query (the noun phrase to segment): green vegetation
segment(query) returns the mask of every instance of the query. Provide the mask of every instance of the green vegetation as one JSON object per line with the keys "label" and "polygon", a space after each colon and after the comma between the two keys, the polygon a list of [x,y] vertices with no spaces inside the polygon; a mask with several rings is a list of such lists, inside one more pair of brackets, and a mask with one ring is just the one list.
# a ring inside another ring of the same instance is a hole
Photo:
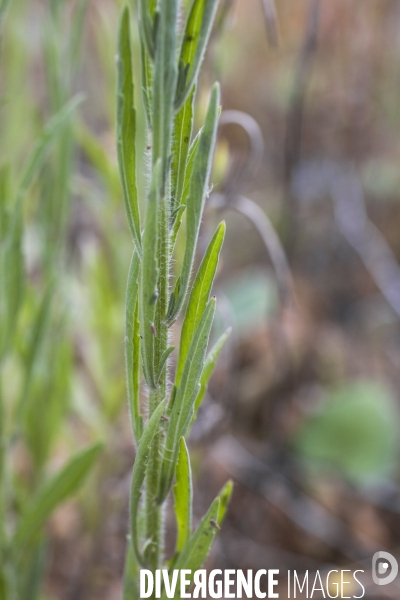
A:
{"label": "green vegetation", "polygon": [[[141,40],[141,82],[151,149],[149,184],[143,219],[141,215],[137,178],[135,98],[129,10],[124,8],[121,16],[118,50],[118,87],[117,142],[120,175],[129,227],[134,245],[126,296],[126,367],[132,428],[137,445],[137,454],[133,470],[130,509],[130,533],[127,557],[124,599],[136,599],[140,566],[155,570],[163,566],[196,570],[203,565],[224,515],[232,488],[229,482],[193,533],[192,528],[192,489],[190,460],[185,441],[204,394],[218,355],[227,337],[226,332],[206,357],[217,302],[210,295],[225,232],[225,223],[219,225],[190,288],[200,225],[207,196],[218,122],[220,97],[218,84],[213,86],[203,127],[192,142],[195,88],[217,5],[216,0],[193,0],[182,35],[178,35],[178,1],[159,3],[139,2],[139,17]],[[174,490],[177,536],[175,554],[168,559],[164,553],[164,506],[176,479]],[[185,307],[175,379],[170,387],[170,356],[175,349],[169,343],[169,330]],[[181,270],[173,284],[171,270],[175,241],[185,216],[184,249]],[[147,407],[140,404],[140,370],[148,391]]]}

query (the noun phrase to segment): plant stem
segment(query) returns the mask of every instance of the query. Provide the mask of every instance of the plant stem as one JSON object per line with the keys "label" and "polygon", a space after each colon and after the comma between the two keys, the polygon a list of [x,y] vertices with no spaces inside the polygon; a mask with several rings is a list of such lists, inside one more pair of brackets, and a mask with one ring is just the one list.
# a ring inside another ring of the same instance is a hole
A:
{"label": "plant stem", "polygon": [[[147,473],[146,488],[146,538],[149,542],[147,557],[152,570],[159,568],[162,561],[163,545],[162,533],[163,529],[162,516],[162,508],[157,501],[160,474],[161,470],[161,448],[163,440],[163,430],[155,436],[152,446]],[[169,206],[167,198],[163,197],[160,202],[159,211],[159,221],[158,260],[159,270],[158,297],[155,326],[156,343],[155,348],[155,358],[156,364],[160,364],[161,357],[168,347],[168,328],[165,321],[168,305],[169,283]],[[168,362],[161,376],[158,389],[150,393],[149,402],[149,416],[151,416],[158,405],[165,399],[167,390]]]}

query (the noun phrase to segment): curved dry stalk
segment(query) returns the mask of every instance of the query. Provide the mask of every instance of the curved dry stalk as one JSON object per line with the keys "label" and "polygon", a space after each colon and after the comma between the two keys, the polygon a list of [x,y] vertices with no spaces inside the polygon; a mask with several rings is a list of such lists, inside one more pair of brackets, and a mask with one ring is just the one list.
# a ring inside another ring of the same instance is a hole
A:
{"label": "curved dry stalk", "polygon": [[293,279],[286,255],[280,240],[269,218],[263,210],[255,202],[244,196],[240,195],[229,197],[222,194],[213,194],[210,199],[210,203],[215,207],[221,209],[230,209],[234,210],[248,219],[258,232],[267,250],[277,277],[278,287],[283,305],[297,305],[294,287]]}

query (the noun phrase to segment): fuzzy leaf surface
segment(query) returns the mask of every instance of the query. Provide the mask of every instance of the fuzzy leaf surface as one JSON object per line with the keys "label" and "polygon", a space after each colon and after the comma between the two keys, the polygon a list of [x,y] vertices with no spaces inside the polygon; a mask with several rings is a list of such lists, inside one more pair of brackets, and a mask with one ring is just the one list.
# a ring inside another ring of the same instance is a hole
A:
{"label": "fuzzy leaf surface", "polygon": [[176,552],[181,553],[190,538],[192,522],[192,477],[189,453],[184,438],[182,437],[179,444],[179,453],[176,471],[176,483],[174,487],[174,508],[177,525],[177,531]]}
{"label": "fuzzy leaf surface", "polygon": [[179,62],[179,77],[177,95],[175,104],[175,108],[178,109],[183,105],[196,82],[203,59],[213,24],[218,3],[218,0],[194,0],[188,16],[183,37]]}
{"label": "fuzzy leaf surface", "polygon": [[172,187],[172,211],[179,207],[183,199],[183,194],[187,165],[193,127],[194,99],[195,91],[193,90],[182,107],[175,116],[175,120],[173,144],[172,173],[171,185]]}
{"label": "fuzzy leaf surface", "polygon": [[203,260],[198,270],[190,295],[182,327],[180,342],[179,356],[177,366],[175,380],[175,385],[178,386],[180,381],[193,335],[197,328],[205,308],[209,300],[214,279],[225,234],[226,227],[223,221],[217,228],[204,256]]}
{"label": "fuzzy leaf surface", "polygon": [[153,166],[160,158],[162,162],[161,173],[162,195],[164,195],[164,188],[166,183],[170,163],[174,109],[174,99],[176,90],[177,76],[176,58],[177,34],[178,0],[168,0],[160,3],[159,8],[156,41],[154,69],[153,98]]}
{"label": "fuzzy leaf surface", "polygon": [[219,356],[231,332],[231,327],[223,334],[222,334],[210,351],[206,359],[200,382],[200,389],[195,401],[193,421],[194,421],[206,393],[209,381],[213,373]]}
{"label": "fuzzy leaf surface", "polygon": [[141,554],[138,532],[139,528],[138,521],[138,514],[142,490],[142,486],[145,478],[147,464],[150,453],[152,442],[156,434],[160,424],[160,420],[165,407],[165,401],[160,403],[154,412],[144,430],[138,447],[133,470],[131,486],[130,503],[130,525],[132,544],[135,556],[139,563],[143,562]]}
{"label": "fuzzy leaf surface", "polygon": [[158,240],[159,186],[161,161],[159,160],[153,171],[153,175],[147,205],[143,238],[143,253],[141,275],[141,291],[140,314],[142,342],[142,350],[143,370],[148,385],[154,389],[157,387],[156,377],[155,352],[155,337],[157,333],[154,328],[157,300],[158,295],[157,286],[159,272],[157,255],[156,251]]}
{"label": "fuzzy leaf surface", "polygon": [[186,215],[187,219],[185,249],[182,270],[173,295],[174,300],[169,307],[167,320],[170,325],[177,317],[183,305],[189,286],[204,206],[207,193],[216,137],[219,108],[219,87],[216,83],[213,87],[205,122],[199,141],[194,160],[190,188],[186,206]]}
{"label": "fuzzy leaf surface", "polygon": [[126,297],[125,332],[125,358],[127,381],[128,400],[134,436],[137,443],[139,443],[142,433],[143,427],[143,421],[139,406],[140,392],[140,325],[138,316],[139,306],[139,291],[140,261],[137,253],[134,251],[131,262],[128,278]]}
{"label": "fuzzy leaf surface", "polygon": [[179,448],[179,439],[185,435],[193,416],[194,403],[199,390],[199,383],[204,364],[205,356],[215,312],[216,301],[213,297],[208,303],[205,309],[189,349],[180,384],[176,391],[166,437],[162,467],[159,501],[163,501],[166,497],[171,486],[175,471]]}
{"label": "fuzzy leaf surface", "polygon": [[[220,503],[220,499],[216,498],[208,511],[201,521],[199,525],[187,544],[184,550],[177,560],[174,566],[176,570],[188,569],[192,572],[189,578],[192,583],[193,579],[193,573],[202,567],[210,551],[217,532],[216,527],[211,523],[217,523]],[[177,589],[174,598],[177,600],[180,598],[179,589]],[[162,600],[168,600],[165,591],[162,596]]]}
{"label": "fuzzy leaf surface", "polygon": [[118,74],[117,107],[117,151],[124,202],[130,230],[137,251],[140,257],[142,252],[140,214],[137,187],[135,139],[136,129],[136,114],[134,106],[134,88],[130,28],[130,14],[127,5],[123,10],[120,23],[118,42]]}

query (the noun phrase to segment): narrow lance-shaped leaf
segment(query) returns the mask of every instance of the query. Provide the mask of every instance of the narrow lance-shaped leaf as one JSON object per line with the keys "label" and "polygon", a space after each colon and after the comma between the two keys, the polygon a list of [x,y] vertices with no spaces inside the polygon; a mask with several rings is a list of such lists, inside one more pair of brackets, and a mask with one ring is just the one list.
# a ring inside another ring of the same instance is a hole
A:
{"label": "narrow lance-shaped leaf", "polygon": [[172,206],[172,215],[182,202],[184,185],[193,126],[194,96],[196,91],[193,91],[175,117],[175,122],[173,138],[173,146],[171,186]]}
{"label": "narrow lance-shaped leaf", "polygon": [[82,451],[72,458],[65,467],[40,489],[30,504],[25,510],[14,537],[14,545],[19,548],[24,544],[30,542],[33,537],[40,529],[57,506],[77,491],[92,468],[103,447],[104,446],[98,443]]}
{"label": "narrow lance-shaped leaf", "polygon": [[166,367],[168,358],[175,349],[175,348],[176,347],[172,346],[166,349],[161,356],[160,360],[160,364],[159,364],[157,377],[156,380],[158,384],[160,380],[164,370]]}
{"label": "narrow lance-shaped leaf", "polygon": [[232,480],[229,480],[224,486],[219,494],[220,502],[217,522],[219,526],[221,526],[225,518],[229,505],[233,491],[234,484]]}
{"label": "narrow lance-shaped leaf", "polygon": [[182,203],[185,204],[189,193],[192,176],[193,172],[194,164],[203,128],[201,128],[192,142],[190,146],[188,156],[186,168],[184,184],[182,198]]}
{"label": "narrow lance-shaped leaf", "polygon": [[154,169],[147,205],[144,234],[143,235],[143,254],[141,274],[141,287],[140,314],[142,342],[142,353],[143,369],[146,380],[149,386],[153,388],[157,388],[156,376],[155,353],[155,337],[157,333],[154,326],[158,294],[157,285],[159,273],[157,255],[156,251],[158,240],[158,216],[160,171],[161,161],[159,160]]}
{"label": "narrow lance-shaped leaf", "polygon": [[51,146],[52,145],[71,119],[72,115],[83,99],[82,95],[77,95],[65,104],[50,120],[47,124],[24,168],[22,174],[16,202],[9,229],[10,239],[14,236],[14,231],[18,225],[21,215],[21,208],[22,200],[28,188],[32,183],[42,167]]}
{"label": "narrow lance-shaped leaf", "polygon": [[130,32],[130,14],[127,5],[122,12],[119,31],[118,46],[118,71],[117,126],[117,148],[119,168],[124,201],[130,231],[138,253],[141,257],[141,227],[136,175],[136,152],[135,148],[136,116],[134,105],[134,91]]}
{"label": "narrow lance-shaped leaf", "polygon": [[174,292],[171,296],[167,319],[168,325],[175,321],[183,305],[189,287],[190,279],[204,206],[212,163],[213,153],[215,145],[217,127],[219,100],[220,96],[218,83],[213,87],[205,122],[200,138],[194,162],[189,195],[187,201],[186,216],[187,214],[185,251],[181,273],[176,284]]}
{"label": "narrow lance-shaped leaf", "polygon": [[31,155],[22,173],[19,195],[23,195],[38,173],[42,166],[51,145],[57,138],[63,129],[68,123],[76,109],[81,103],[83,99],[82,95],[77,95],[65,104],[56,115],[52,117],[46,126]]}
{"label": "narrow lance-shaped leaf", "polygon": [[185,171],[184,182],[180,205],[175,204],[175,208],[171,216],[173,224],[171,235],[170,249],[172,254],[174,249],[177,236],[181,225],[183,214],[186,208],[186,202],[189,192],[190,182],[192,177],[194,161],[197,151],[200,139],[201,129],[193,141],[189,149]]}
{"label": "narrow lance-shaped leaf", "polygon": [[153,85],[153,79],[154,71],[153,64],[145,49],[143,42],[140,43],[141,64],[141,84],[143,103],[146,117],[147,127],[152,131],[152,113],[153,91],[152,87]]}
{"label": "narrow lance-shaped leaf", "polygon": [[135,556],[139,563],[143,564],[138,533],[139,528],[138,521],[138,514],[142,490],[142,486],[145,478],[147,464],[153,439],[157,432],[165,406],[165,400],[156,409],[150,419],[143,432],[141,440],[138,447],[133,470],[131,486],[130,503],[130,525],[132,545]]}
{"label": "narrow lance-shaped leaf", "polygon": [[175,378],[175,385],[178,386],[180,381],[191,341],[200,321],[201,317],[209,299],[218,263],[220,252],[224,238],[226,227],[223,221],[218,227],[208,247],[202,262],[198,270],[190,295],[181,332],[179,354]]}
{"label": "narrow lance-shaped leaf", "polygon": [[54,282],[50,282],[39,307],[34,319],[29,347],[26,354],[25,367],[25,374],[22,388],[16,411],[17,418],[17,422],[21,419],[24,408],[30,397],[31,380],[35,365],[40,353],[41,345],[47,334],[51,312],[51,307],[54,291]]}
{"label": "narrow lance-shaped leaf", "polygon": [[8,196],[9,189],[7,172],[0,171],[0,279],[1,283],[0,288],[0,361],[12,343],[21,305],[25,278],[24,269],[24,260],[22,248],[22,206],[18,207],[18,213],[13,230],[9,231],[9,213],[5,205],[5,200]]}
{"label": "narrow lance-shaped leaf", "polygon": [[130,535],[127,541],[124,571],[123,591],[122,600],[138,600],[140,597],[139,582],[140,570],[140,566],[137,562],[134,554],[130,538]]}
{"label": "narrow lance-shaped leaf", "polygon": [[205,309],[190,347],[179,387],[177,388],[166,436],[162,466],[159,497],[159,503],[165,499],[171,486],[175,470],[179,447],[179,438],[184,436],[193,416],[194,402],[199,390],[199,383],[204,364],[205,356],[215,312],[216,300],[212,298]]}
{"label": "narrow lance-shaped leaf", "polygon": [[196,82],[212,28],[218,3],[218,0],[194,0],[187,20],[183,37],[179,62],[179,76],[177,94],[175,104],[176,109],[180,108],[186,100]]}
{"label": "narrow lance-shaped leaf", "polygon": [[216,364],[218,358],[231,332],[231,328],[229,328],[218,340],[212,348],[206,359],[203,371],[200,381],[200,389],[195,401],[193,420],[194,421],[206,393],[209,381],[214,371]]}
{"label": "narrow lance-shaped leaf", "polygon": [[150,8],[148,0],[139,0],[138,4],[139,28],[141,38],[147,52],[150,57],[154,58],[154,44],[153,25],[152,18],[150,12]]}
{"label": "narrow lance-shaped leaf", "polygon": [[162,163],[162,195],[163,195],[170,163],[173,117],[174,111],[173,106],[176,88],[177,76],[176,58],[175,58],[177,39],[177,26],[178,0],[170,0],[161,2],[159,9],[156,40],[153,93],[153,166],[161,157]]}
{"label": "narrow lance-shaped leaf", "polygon": [[[194,572],[202,567],[209,553],[218,530],[218,519],[220,499],[216,498],[208,511],[201,521],[199,525],[187,544],[184,550],[174,565],[174,570],[181,570],[186,569],[191,571],[189,578],[190,582],[193,583]],[[179,589],[177,589],[174,598],[177,600],[180,598]],[[162,600],[168,600],[165,590],[162,596]]]}
{"label": "narrow lance-shaped leaf", "polygon": [[174,508],[177,525],[177,531],[176,552],[181,553],[186,545],[191,534],[192,512],[192,477],[189,453],[184,438],[181,436],[179,444],[179,453],[176,471],[176,483],[174,487]]}
{"label": "narrow lance-shaped leaf", "polygon": [[139,291],[140,261],[136,251],[134,251],[130,267],[128,278],[126,297],[125,334],[125,356],[127,383],[128,399],[130,411],[132,427],[136,443],[139,443],[142,434],[143,426],[143,422],[139,404],[140,396],[140,325],[138,317],[139,303]]}

